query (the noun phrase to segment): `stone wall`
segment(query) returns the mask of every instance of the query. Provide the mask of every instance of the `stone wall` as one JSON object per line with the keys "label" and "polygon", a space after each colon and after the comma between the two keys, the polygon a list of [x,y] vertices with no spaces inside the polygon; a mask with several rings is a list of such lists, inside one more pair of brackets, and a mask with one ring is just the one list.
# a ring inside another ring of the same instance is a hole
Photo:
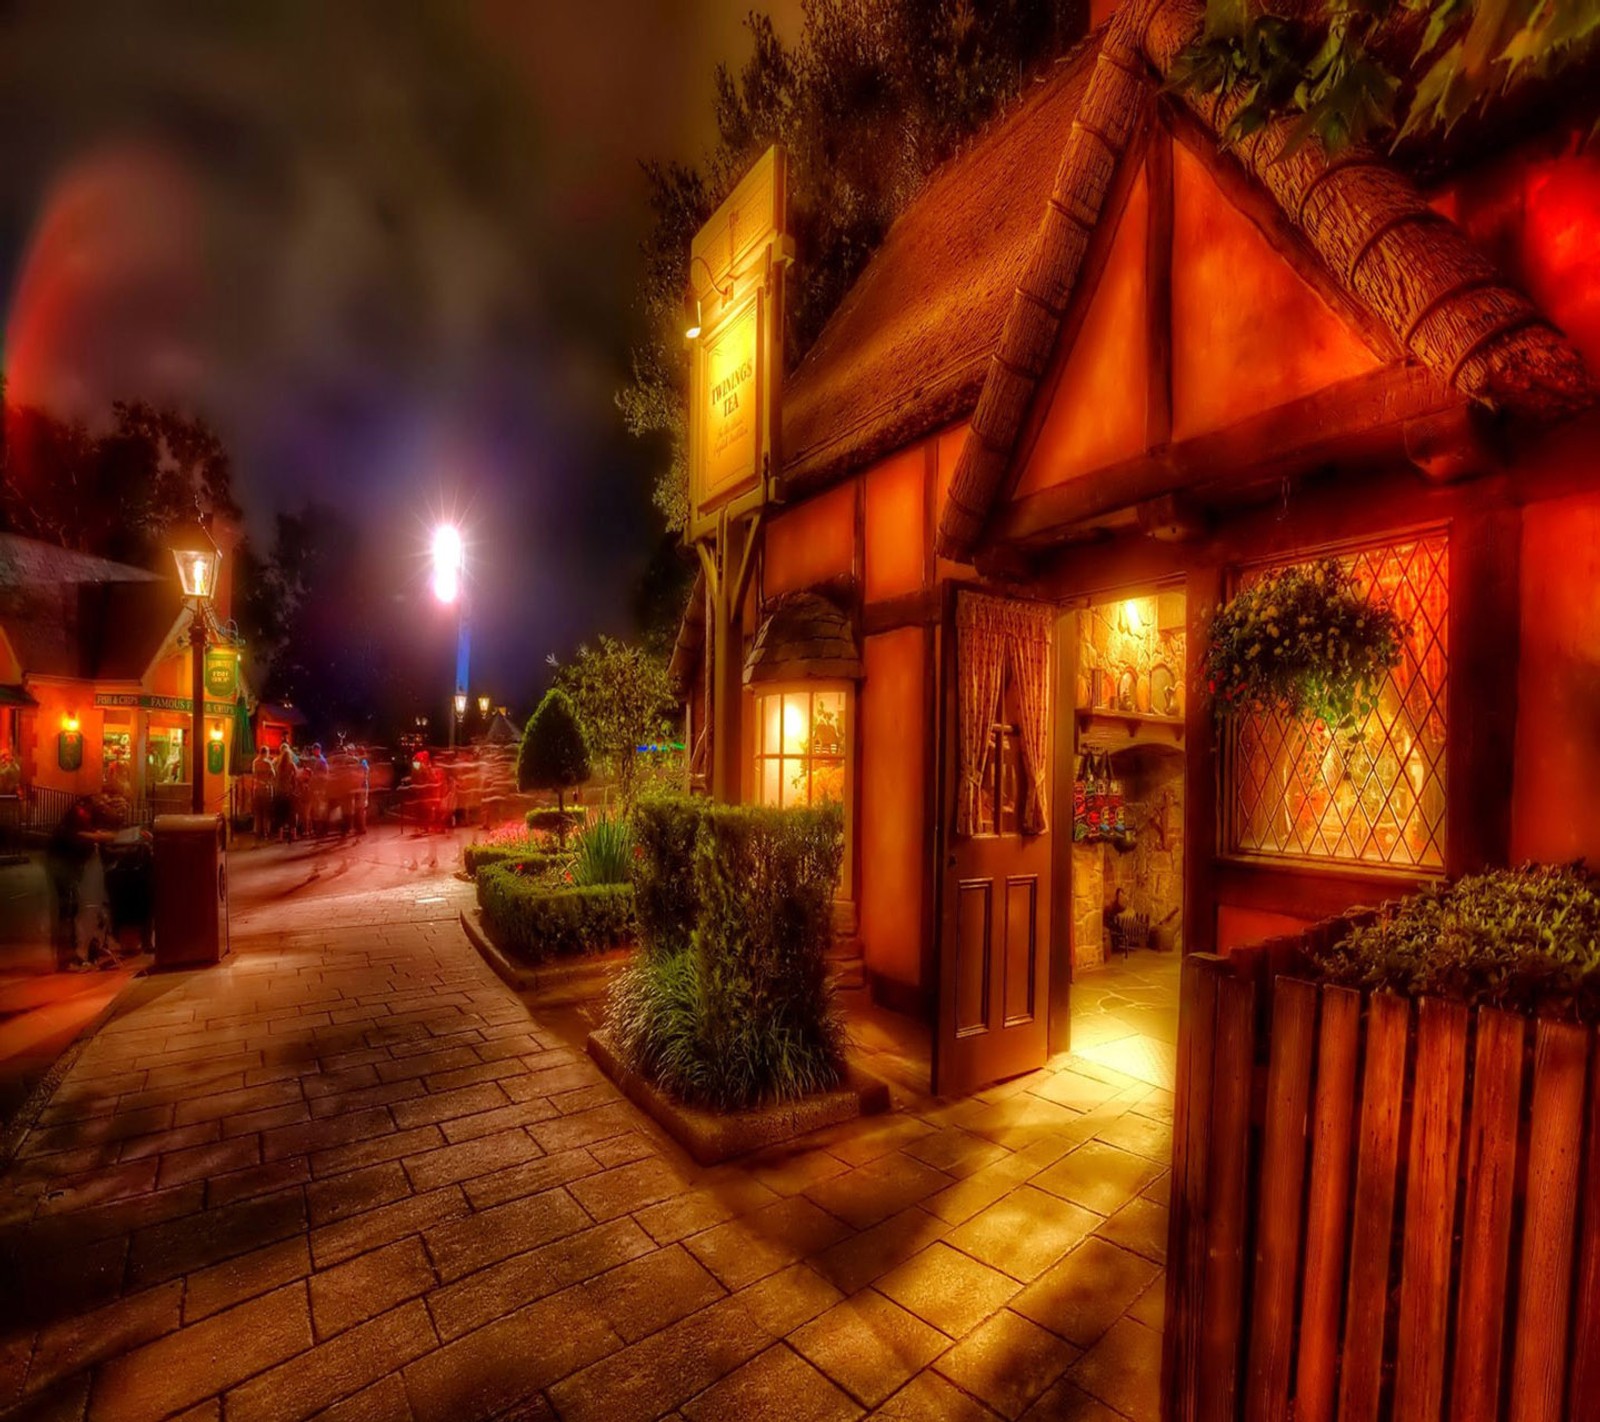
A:
{"label": "stone wall", "polygon": [[[1152,673],[1162,666],[1171,674],[1175,688],[1175,713],[1182,715],[1186,658],[1185,604],[1182,593],[1167,593],[1092,606],[1078,615],[1077,705],[1081,707],[1117,706],[1118,689],[1126,672],[1133,675],[1133,709],[1143,713],[1168,714],[1168,707],[1156,704],[1152,689]],[[1093,698],[1094,672],[1099,671],[1105,691],[1098,704]]]}

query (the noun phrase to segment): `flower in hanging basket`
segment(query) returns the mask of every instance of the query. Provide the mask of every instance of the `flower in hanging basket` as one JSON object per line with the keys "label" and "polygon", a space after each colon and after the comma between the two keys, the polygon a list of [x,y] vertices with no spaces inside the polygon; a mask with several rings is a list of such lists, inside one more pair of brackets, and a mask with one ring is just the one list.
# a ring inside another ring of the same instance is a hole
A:
{"label": "flower in hanging basket", "polygon": [[1220,715],[1243,711],[1277,712],[1294,719],[1319,719],[1333,727],[1357,727],[1376,707],[1384,681],[1399,661],[1408,629],[1381,593],[1364,589],[1351,571],[1334,558],[1273,571],[1245,587],[1212,615],[1204,671]]}

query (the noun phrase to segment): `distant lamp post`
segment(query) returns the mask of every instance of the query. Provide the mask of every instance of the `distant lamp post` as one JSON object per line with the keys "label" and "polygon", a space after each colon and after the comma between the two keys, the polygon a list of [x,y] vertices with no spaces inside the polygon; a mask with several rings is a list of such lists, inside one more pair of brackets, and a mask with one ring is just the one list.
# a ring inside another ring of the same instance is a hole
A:
{"label": "distant lamp post", "polygon": [[209,636],[209,607],[215,595],[222,554],[202,525],[196,521],[178,526],[169,539],[184,597],[191,604],[193,613],[189,636],[192,659],[192,720],[189,757],[191,768],[192,792],[191,809],[196,815],[205,813],[204,775],[205,711],[205,654]]}
{"label": "distant lamp post", "polygon": [[455,717],[451,719],[449,745],[452,750],[455,745],[457,722],[463,720],[466,712],[468,667],[470,656],[470,631],[465,582],[465,545],[461,530],[453,523],[444,523],[435,527],[432,538],[432,589],[438,601],[447,605],[454,604],[457,612],[457,647],[454,695]]}
{"label": "distant lamp post", "polygon": [[480,715],[484,720],[487,720],[491,707],[491,698],[485,694],[479,696],[477,702]]}

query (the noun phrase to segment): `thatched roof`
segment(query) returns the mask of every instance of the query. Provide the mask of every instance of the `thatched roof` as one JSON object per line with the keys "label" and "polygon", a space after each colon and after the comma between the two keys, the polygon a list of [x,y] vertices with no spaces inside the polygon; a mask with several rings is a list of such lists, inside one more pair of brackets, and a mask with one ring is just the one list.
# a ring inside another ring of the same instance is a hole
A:
{"label": "thatched roof", "polygon": [[[1581,357],[1457,227],[1431,209],[1413,182],[1373,149],[1359,148],[1330,160],[1314,140],[1282,159],[1286,122],[1268,125],[1237,154],[1249,174],[1269,192],[1349,296],[1390,329],[1402,349],[1467,397],[1536,419],[1559,417],[1593,402],[1595,391]],[[1052,352],[1093,229],[1145,97],[1200,28],[1204,13],[1196,0],[1130,0],[1112,19],[1065,142],[1059,171],[987,372],[941,519],[937,549],[948,558],[970,556],[1005,478],[1025,416]],[[1185,101],[1220,137],[1242,96],[1229,102],[1185,92]]]}
{"label": "thatched roof", "polygon": [[743,679],[746,685],[810,679],[857,680],[863,675],[860,649],[849,617],[836,603],[813,591],[787,594],[772,602],[768,616],[762,621],[745,660]]}
{"label": "thatched roof", "polygon": [[1000,336],[1009,298],[1024,267],[1038,226],[1038,207],[1059,161],[1061,138],[1081,101],[1097,43],[1092,38],[1061,59],[1006,116],[933,177],[896,223],[784,388],[781,416],[785,480],[798,487],[819,482],[865,464],[970,412]]}

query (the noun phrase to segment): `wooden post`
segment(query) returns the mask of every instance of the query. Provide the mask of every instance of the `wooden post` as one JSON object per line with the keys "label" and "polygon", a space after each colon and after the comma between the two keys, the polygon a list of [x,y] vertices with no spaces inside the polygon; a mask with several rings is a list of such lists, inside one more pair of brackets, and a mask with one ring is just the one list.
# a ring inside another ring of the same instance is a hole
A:
{"label": "wooden post", "polygon": [[1214,952],[1216,947],[1215,858],[1222,848],[1219,843],[1217,745],[1218,732],[1213,718],[1212,699],[1206,691],[1203,672],[1209,611],[1220,602],[1222,587],[1221,569],[1214,567],[1193,568],[1186,579],[1187,661],[1185,679],[1183,927],[1185,952]]}

